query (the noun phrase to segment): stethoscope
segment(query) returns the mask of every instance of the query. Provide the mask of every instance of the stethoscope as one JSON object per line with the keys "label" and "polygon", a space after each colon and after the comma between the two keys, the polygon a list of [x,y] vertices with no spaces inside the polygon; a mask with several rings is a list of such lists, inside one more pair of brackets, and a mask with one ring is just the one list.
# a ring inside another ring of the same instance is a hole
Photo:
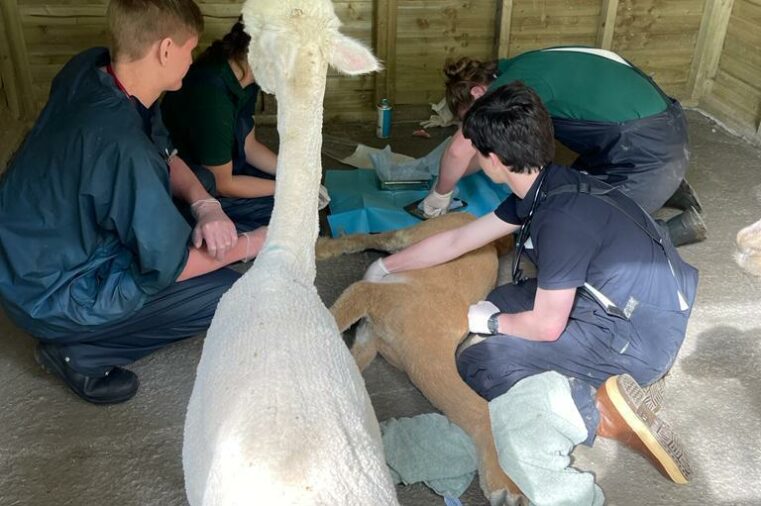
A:
{"label": "stethoscope", "polygon": [[520,261],[525,249],[525,243],[529,238],[530,226],[534,213],[540,202],[540,196],[547,172],[546,167],[541,169],[541,174],[536,191],[534,195],[532,203],[527,216],[523,222],[519,230],[516,242],[516,251],[513,258],[512,269],[512,284],[517,286],[529,278],[523,276],[523,272],[520,266]]}

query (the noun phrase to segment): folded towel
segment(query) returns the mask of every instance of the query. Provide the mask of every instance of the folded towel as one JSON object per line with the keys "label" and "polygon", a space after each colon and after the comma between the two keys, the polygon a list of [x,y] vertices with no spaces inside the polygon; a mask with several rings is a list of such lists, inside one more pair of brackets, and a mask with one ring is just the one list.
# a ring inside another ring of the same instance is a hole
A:
{"label": "folded towel", "polygon": [[586,440],[587,432],[584,422],[572,399],[568,379],[553,371],[525,378],[507,392],[489,403],[492,430],[501,466],[535,506],[596,506],[604,504],[604,496],[591,473],[584,473],[570,467],[570,454],[576,445]]}
{"label": "folded towel", "polygon": [[455,424],[451,423],[445,416],[438,414],[424,414],[411,418],[389,419],[381,423],[382,436],[387,463],[395,483],[409,484],[423,482],[438,494],[444,496],[459,497],[468,487],[475,475],[478,465],[476,449],[470,437]]}

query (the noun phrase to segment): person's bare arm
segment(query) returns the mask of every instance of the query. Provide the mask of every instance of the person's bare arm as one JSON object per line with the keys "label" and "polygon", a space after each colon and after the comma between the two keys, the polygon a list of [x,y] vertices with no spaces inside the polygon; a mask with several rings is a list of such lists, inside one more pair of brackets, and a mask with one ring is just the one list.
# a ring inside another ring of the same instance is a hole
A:
{"label": "person's bare arm", "polygon": [[273,195],[275,190],[275,181],[246,175],[233,175],[233,163],[231,161],[225,164],[214,166],[203,166],[211,171],[214,176],[217,192],[220,196],[238,198],[253,198]]}
{"label": "person's bare arm", "polygon": [[473,172],[478,166],[476,155],[476,150],[470,141],[464,137],[460,127],[451,140],[449,145],[442,156],[438,180],[435,189],[438,194],[445,194],[451,192],[462,177],[467,173]]}
{"label": "person's bare arm", "polygon": [[221,208],[221,204],[208,193],[192,171],[182,159],[177,156],[171,156],[168,161],[170,176],[170,184],[172,195],[189,203],[196,222],[192,236],[192,240],[195,247],[200,248],[204,242],[209,254],[221,261],[229,250],[236,245],[237,233],[233,223]]}
{"label": "person's bare arm", "polygon": [[245,138],[245,145],[244,149],[247,162],[251,165],[271,175],[275,175],[277,163],[277,155],[266,146],[257,140],[255,136],[255,128]]}
{"label": "person's bare arm", "polygon": [[425,239],[405,249],[383,259],[383,264],[389,273],[393,273],[439,265],[480,247],[517,230],[519,226],[506,223],[494,214],[490,213],[459,228],[443,232]]}
{"label": "person's bare arm", "polygon": [[183,160],[178,156],[171,156],[168,161],[170,172],[170,185],[173,196],[190,204],[197,201],[211,198],[211,196],[205,189],[193,172]]}
{"label": "person's bare arm", "polygon": [[538,288],[535,297],[534,305],[532,310],[513,314],[501,313],[498,318],[498,333],[514,336],[533,341],[554,341],[558,339],[566,327],[575,298],[576,288],[549,290]]}
{"label": "person's bare arm", "polygon": [[215,256],[210,254],[204,249],[191,247],[185,267],[177,279],[178,282],[193,278],[219,269],[235,262],[243,260],[247,261],[256,256],[261,249],[266,237],[267,227],[262,227],[254,231],[242,234],[237,242],[225,255],[221,260]]}

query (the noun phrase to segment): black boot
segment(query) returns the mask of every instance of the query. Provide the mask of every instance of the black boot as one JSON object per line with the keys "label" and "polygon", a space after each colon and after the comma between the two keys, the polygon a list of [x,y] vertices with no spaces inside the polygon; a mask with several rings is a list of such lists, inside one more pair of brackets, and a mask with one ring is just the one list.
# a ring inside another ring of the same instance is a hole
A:
{"label": "black boot", "polygon": [[675,247],[695,243],[705,240],[707,233],[706,225],[697,210],[693,207],[686,210],[682,213],[668,220],[665,224],[669,234],[672,243]]}
{"label": "black boot", "polygon": [[691,207],[695,208],[698,213],[702,213],[702,207],[694,190],[688,182],[684,178],[677,189],[663,206],[687,211]]}
{"label": "black boot", "polygon": [[59,346],[44,343],[40,343],[35,350],[35,358],[44,370],[57,376],[75,393],[84,400],[96,404],[113,404],[130,400],[136,393],[139,386],[138,378],[133,372],[117,367],[113,367],[103,376],[86,376],[72,369],[68,364],[68,357],[64,356]]}

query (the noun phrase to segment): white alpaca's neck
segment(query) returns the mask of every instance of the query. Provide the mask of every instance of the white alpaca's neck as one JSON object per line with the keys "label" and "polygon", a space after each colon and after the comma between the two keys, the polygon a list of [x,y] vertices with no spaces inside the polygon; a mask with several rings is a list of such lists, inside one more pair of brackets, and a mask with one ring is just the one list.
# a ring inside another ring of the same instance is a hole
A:
{"label": "white alpaca's neck", "polygon": [[[326,69],[313,76],[307,73],[305,77],[290,79],[278,92],[278,130],[280,138],[274,210],[271,217],[267,240],[257,259],[260,264],[278,263],[306,283],[313,283],[315,275],[314,245],[319,231],[318,210],[318,193],[322,170],[321,157],[323,102]],[[296,68],[303,68],[297,61]],[[309,55],[303,55],[307,60]]]}

